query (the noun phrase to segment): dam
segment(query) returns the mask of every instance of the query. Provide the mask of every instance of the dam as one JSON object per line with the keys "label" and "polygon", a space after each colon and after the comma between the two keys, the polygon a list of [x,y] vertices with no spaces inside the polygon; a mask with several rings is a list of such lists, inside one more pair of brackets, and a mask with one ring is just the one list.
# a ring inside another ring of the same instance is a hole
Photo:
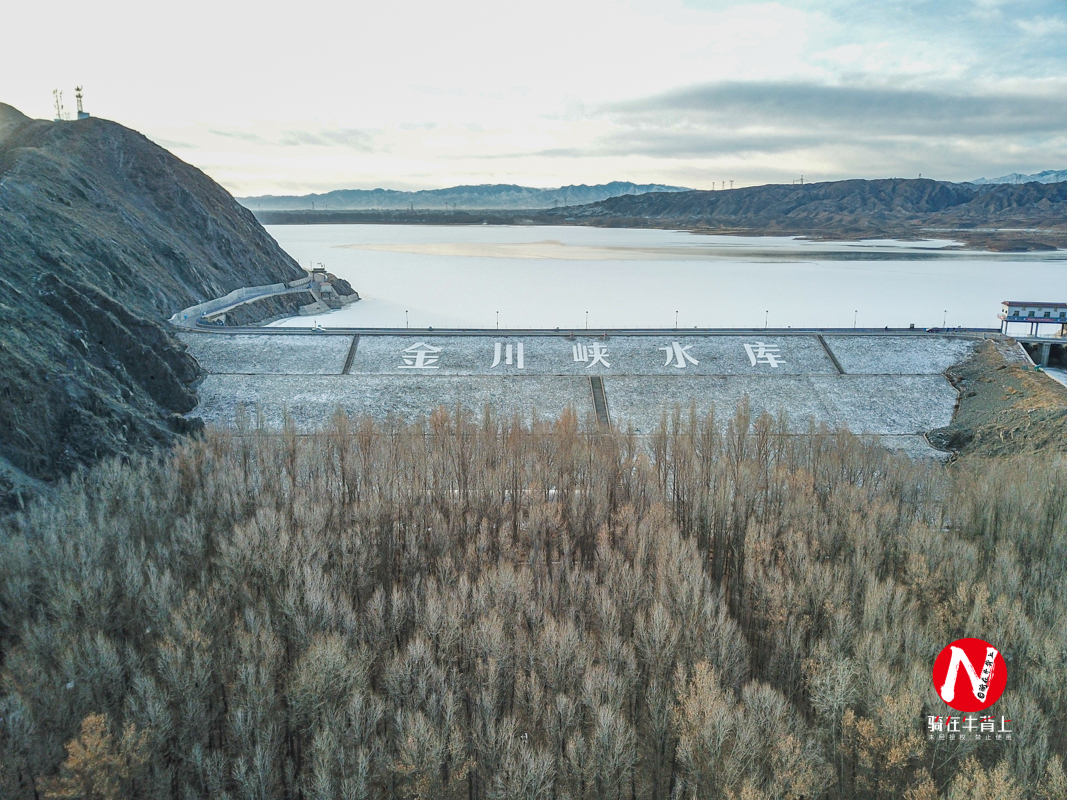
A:
{"label": "dam", "polygon": [[287,414],[300,431],[322,427],[338,409],[352,416],[419,418],[442,406],[523,419],[553,419],[569,408],[603,426],[648,436],[675,407],[728,419],[746,396],[754,413],[788,414],[792,432],[803,433],[814,423],[880,437],[886,445],[917,455],[937,455],[923,434],[950,424],[958,395],[944,371],[965,359],[990,332],[953,333],[898,330],[496,330],[247,328],[227,331],[187,330],[179,334],[207,373],[198,389],[201,404],[190,414],[216,426],[233,426],[241,407],[261,418],[268,428],[280,428]]}

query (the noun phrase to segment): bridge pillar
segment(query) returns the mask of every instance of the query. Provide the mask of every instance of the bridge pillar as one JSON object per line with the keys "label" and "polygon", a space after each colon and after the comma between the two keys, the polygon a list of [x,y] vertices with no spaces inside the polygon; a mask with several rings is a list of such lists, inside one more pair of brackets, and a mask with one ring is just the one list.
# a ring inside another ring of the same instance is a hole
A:
{"label": "bridge pillar", "polygon": [[1039,365],[1043,367],[1048,367],[1051,348],[1051,343],[1042,343],[1040,346],[1040,352]]}

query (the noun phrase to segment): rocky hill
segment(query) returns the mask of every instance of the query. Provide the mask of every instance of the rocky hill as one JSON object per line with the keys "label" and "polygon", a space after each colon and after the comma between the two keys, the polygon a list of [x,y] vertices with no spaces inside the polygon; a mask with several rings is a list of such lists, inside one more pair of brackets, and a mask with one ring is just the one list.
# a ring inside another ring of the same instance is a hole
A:
{"label": "rocky hill", "polygon": [[239,202],[255,211],[292,211],[296,210],[337,211],[366,210],[449,210],[540,209],[593,203],[607,198],[656,192],[674,192],[691,191],[686,188],[655,184],[638,184],[617,181],[593,186],[573,185],[549,189],[533,188],[507,184],[460,186],[443,189],[408,192],[381,189],[367,190],[338,190],[325,193],[300,196],[265,196],[238,198]]}
{"label": "rocky hill", "polygon": [[695,191],[680,193],[651,193],[638,196],[618,197],[577,207],[542,212],[543,221],[564,221],[598,225],[664,225],[766,233],[868,235],[919,233],[920,228],[1037,227],[1057,230],[1061,239],[1067,232],[1067,183],[980,186],[921,179],[886,179],[882,180],[851,180],[800,185],[769,185],[724,191]]}
{"label": "rocky hill", "polygon": [[191,386],[200,368],[161,322],[179,309],[244,286],[290,280],[304,273],[234,198],[209,178],[134,131],[102,119],[56,122],[33,120],[0,103],[0,504],[9,506],[77,468],[111,455],[147,452],[186,428],[181,414],[197,403]]}

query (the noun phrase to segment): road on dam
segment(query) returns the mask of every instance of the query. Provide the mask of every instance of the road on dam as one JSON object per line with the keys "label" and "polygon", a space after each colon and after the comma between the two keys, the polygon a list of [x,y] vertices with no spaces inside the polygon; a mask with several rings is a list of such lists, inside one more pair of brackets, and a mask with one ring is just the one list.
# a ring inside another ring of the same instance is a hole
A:
{"label": "road on dam", "polygon": [[974,335],[769,331],[701,332],[685,330],[613,333],[603,332],[483,331],[459,333],[422,330],[318,334],[282,333],[276,328],[269,333],[182,332],[181,336],[207,373],[198,390],[200,405],[190,414],[218,426],[233,426],[240,406],[260,414],[268,427],[280,427],[286,412],[303,431],[323,426],[339,408],[351,415],[420,417],[439,407],[464,407],[480,414],[487,405],[499,416],[552,419],[569,407],[602,423],[641,435],[654,432],[664,414],[694,406],[701,416],[713,410],[725,422],[746,395],[755,413],[787,411],[794,432],[808,431],[810,421],[882,437],[886,444],[917,454],[934,454],[923,434],[950,423],[958,395],[943,372],[966,358],[981,340]]}

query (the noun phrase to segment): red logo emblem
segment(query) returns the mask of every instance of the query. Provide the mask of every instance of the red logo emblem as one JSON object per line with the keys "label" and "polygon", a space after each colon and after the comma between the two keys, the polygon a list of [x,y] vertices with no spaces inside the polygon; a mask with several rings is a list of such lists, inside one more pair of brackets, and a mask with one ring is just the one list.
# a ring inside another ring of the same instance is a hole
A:
{"label": "red logo emblem", "polygon": [[934,663],[932,676],[934,687],[943,701],[958,711],[967,712],[981,711],[993,705],[1000,697],[1006,686],[1007,673],[1005,661],[999,651],[988,642],[974,638],[964,638],[953,642],[941,651]]}

